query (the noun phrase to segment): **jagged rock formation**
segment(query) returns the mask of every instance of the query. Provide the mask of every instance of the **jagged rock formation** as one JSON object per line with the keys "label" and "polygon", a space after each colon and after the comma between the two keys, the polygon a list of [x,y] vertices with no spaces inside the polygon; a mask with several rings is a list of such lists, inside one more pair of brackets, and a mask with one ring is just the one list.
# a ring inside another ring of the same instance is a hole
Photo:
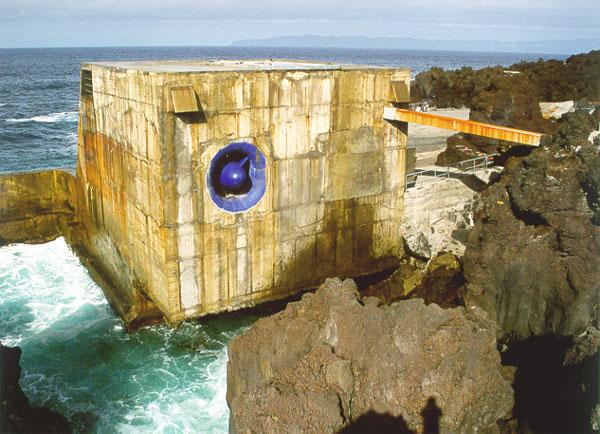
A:
{"label": "jagged rock formation", "polygon": [[483,307],[498,324],[497,335],[503,345],[503,363],[517,367],[514,385],[516,405],[513,413],[518,422],[520,432],[589,432],[597,426],[598,376],[600,334],[597,329],[600,317],[600,147],[588,141],[589,133],[595,126],[594,119],[583,112],[566,115],[560,130],[553,137],[553,143],[535,150],[523,159],[510,159],[500,179],[483,192],[475,217],[475,225],[469,235],[463,262],[467,283],[462,297],[465,305]]}
{"label": "jagged rock formation", "polygon": [[458,257],[451,253],[443,252],[430,260],[422,279],[411,295],[412,297],[421,298],[428,304],[435,303],[442,307],[455,307],[460,303],[458,295],[460,290],[465,282],[463,276],[461,263]]}
{"label": "jagged rock formation", "polygon": [[422,298],[426,304],[435,303],[443,307],[456,307],[460,302],[458,294],[464,283],[460,259],[454,254],[447,252],[441,252],[426,263],[414,258],[402,262],[397,270],[388,278],[367,288],[362,292],[362,296],[376,296],[384,302],[389,304],[395,301],[408,298]]}
{"label": "jagged rock formation", "polygon": [[[456,133],[448,138],[446,141],[446,149],[437,155],[436,164],[442,166],[453,166],[455,163],[477,157],[483,154],[481,149],[475,145],[471,138],[474,137],[463,133]],[[495,148],[491,147],[488,149],[483,148],[490,153],[495,152]]]}
{"label": "jagged rock formation", "polygon": [[504,340],[522,340],[534,335],[552,334],[562,336],[576,336],[600,321],[600,202],[600,157],[597,146],[587,142],[588,131],[582,131],[578,137],[557,133],[553,145],[537,149],[521,161],[511,160],[500,180],[484,192],[474,228],[469,235],[464,260],[464,271],[467,284],[464,299],[467,306],[477,305],[487,311],[498,324],[498,336]]}
{"label": "jagged rock formation", "polygon": [[503,377],[494,337],[494,326],[479,309],[443,309],[434,304],[428,306],[419,298],[382,306],[375,297],[361,298],[352,280],[329,279],[316,293],[305,295],[300,302],[290,303],[285,311],[259,321],[244,334],[234,339],[229,346],[227,401],[231,409],[230,432],[334,432],[360,424],[379,421],[379,425],[420,431],[436,426],[443,432],[472,432],[496,427],[496,422],[508,414],[513,406],[513,396],[509,381]]}
{"label": "jagged rock formation", "polygon": [[409,297],[420,284],[423,279],[425,272],[426,263],[416,258],[410,258],[407,260],[403,260],[395,271],[387,278],[380,282],[373,284],[360,292],[365,297],[377,297],[383,302],[388,304]]}
{"label": "jagged rock formation", "polygon": [[4,434],[17,433],[42,433],[46,434],[63,433],[70,433],[71,430],[67,421],[64,417],[47,409],[31,407],[27,398],[19,384],[21,369],[19,365],[21,354],[20,348],[7,347],[0,344],[0,432]]}
{"label": "jagged rock formation", "polygon": [[[471,110],[469,120],[500,125],[548,134],[553,132],[556,128],[555,124],[543,118],[533,83],[525,75],[507,76],[503,74],[495,79],[493,85],[474,95],[470,104]],[[459,133],[448,138],[446,150],[439,154],[436,164],[441,165],[451,165],[459,161],[475,157],[479,155],[497,152],[503,153],[515,145],[509,142],[472,135]]]}

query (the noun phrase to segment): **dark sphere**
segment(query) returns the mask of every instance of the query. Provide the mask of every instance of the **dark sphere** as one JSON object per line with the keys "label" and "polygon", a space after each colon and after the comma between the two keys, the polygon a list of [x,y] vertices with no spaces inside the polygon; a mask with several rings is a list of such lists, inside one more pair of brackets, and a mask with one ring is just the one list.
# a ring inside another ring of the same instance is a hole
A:
{"label": "dark sphere", "polygon": [[231,190],[236,190],[241,188],[247,181],[248,175],[246,170],[241,162],[232,161],[226,164],[223,168],[220,174],[219,178],[219,182],[224,189]]}

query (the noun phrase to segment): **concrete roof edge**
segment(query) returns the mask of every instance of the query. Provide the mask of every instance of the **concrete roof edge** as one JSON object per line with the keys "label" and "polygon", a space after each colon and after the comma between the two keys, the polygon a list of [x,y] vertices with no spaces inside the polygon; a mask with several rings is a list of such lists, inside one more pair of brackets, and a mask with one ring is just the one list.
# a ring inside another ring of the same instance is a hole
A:
{"label": "concrete roof edge", "polygon": [[[409,67],[401,67],[374,65],[351,64],[294,59],[221,59],[217,60],[195,59],[179,60],[123,61],[98,61],[81,63],[81,69],[87,69],[98,68],[125,71],[132,70],[141,72],[174,73],[233,72],[272,71],[294,71],[361,70],[377,70],[410,71]],[[251,63],[264,62],[269,64],[263,67]],[[181,71],[176,67],[181,65]],[[196,69],[189,69],[195,65]],[[279,67],[277,63],[283,64]],[[295,63],[299,67],[294,67]]]}

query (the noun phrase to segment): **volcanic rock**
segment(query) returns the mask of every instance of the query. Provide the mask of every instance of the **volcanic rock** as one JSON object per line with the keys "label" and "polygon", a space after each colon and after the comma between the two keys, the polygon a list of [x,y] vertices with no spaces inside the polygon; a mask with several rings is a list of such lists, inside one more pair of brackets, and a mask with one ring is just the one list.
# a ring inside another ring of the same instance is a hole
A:
{"label": "volcanic rock", "polygon": [[464,299],[465,305],[482,307],[498,324],[498,336],[504,340],[523,340],[529,337],[547,334],[570,337],[578,336],[600,320],[600,172],[600,154],[597,147],[587,141],[588,132],[583,131],[579,140],[566,139],[559,133],[553,145],[539,148],[522,160],[511,159],[500,180],[483,192],[480,206],[475,218],[475,225],[469,234],[464,260],[464,272],[467,283]]}
{"label": "volcanic rock", "polygon": [[412,261],[403,261],[398,268],[387,279],[370,286],[361,292],[363,297],[377,297],[383,302],[387,304],[406,298],[419,286],[423,278],[425,264],[421,264],[417,259]]}
{"label": "volcanic rock", "polygon": [[19,384],[21,369],[19,365],[21,354],[21,349],[17,347],[13,348],[0,345],[0,433],[15,433],[70,433],[71,430],[67,421],[64,417],[47,409],[31,407],[27,398]]}
{"label": "volcanic rock", "polygon": [[289,304],[283,312],[260,320],[247,331],[230,342],[229,349],[227,400],[231,410],[230,432],[335,432],[345,429],[350,433],[354,424],[364,431],[365,425],[385,426],[387,431],[437,429],[443,432],[473,432],[485,429],[496,429],[498,420],[505,417],[513,408],[513,393],[509,381],[503,377],[495,341],[495,328],[479,308],[443,309],[434,304],[427,305],[419,298],[383,306],[375,297],[361,298],[352,280],[329,279],[316,293],[304,295],[301,301]]}
{"label": "volcanic rock", "polygon": [[412,261],[406,261],[401,263],[399,268],[388,278],[383,281],[373,285],[360,293],[364,296],[375,296],[379,298],[385,303],[389,304],[402,299],[411,298],[422,298],[426,304],[435,303],[443,307],[454,307],[460,304],[459,291],[465,283],[460,260],[456,255],[448,252],[441,252],[435,256],[427,263],[422,263],[417,259],[411,257]]}
{"label": "volcanic rock", "polygon": [[435,303],[442,307],[452,307],[456,306],[460,303],[459,296],[459,291],[465,282],[463,277],[461,263],[458,257],[451,253],[446,252],[442,252],[430,260],[428,264],[422,279],[411,296],[424,299],[426,304]]}
{"label": "volcanic rock", "polygon": [[[458,162],[470,159],[481,155],[481,151],[475,147],[470,139],[471,136],[461,133],[457,133],[447,138],[446,143],[446,149],[439,154],[438,155],[435,164],[441,166],[452,166]],[[495,151],[492,149],[490,153]]]}

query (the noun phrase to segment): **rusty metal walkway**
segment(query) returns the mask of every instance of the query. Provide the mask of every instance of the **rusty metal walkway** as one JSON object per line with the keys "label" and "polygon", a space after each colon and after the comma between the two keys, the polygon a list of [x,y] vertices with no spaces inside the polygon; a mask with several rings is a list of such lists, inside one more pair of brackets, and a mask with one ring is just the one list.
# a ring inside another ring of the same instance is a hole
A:
{"label": "rusty metal walkway", "polygon": [[429,113],[419,112],[391,107],[385,107],[383,115],[384,119],[391,121],[409,122],[439,128],[457,131],[490,138],[508,141],[531,146],[539,146],[543,134],[539,133],[472,121],[458,119]]}

